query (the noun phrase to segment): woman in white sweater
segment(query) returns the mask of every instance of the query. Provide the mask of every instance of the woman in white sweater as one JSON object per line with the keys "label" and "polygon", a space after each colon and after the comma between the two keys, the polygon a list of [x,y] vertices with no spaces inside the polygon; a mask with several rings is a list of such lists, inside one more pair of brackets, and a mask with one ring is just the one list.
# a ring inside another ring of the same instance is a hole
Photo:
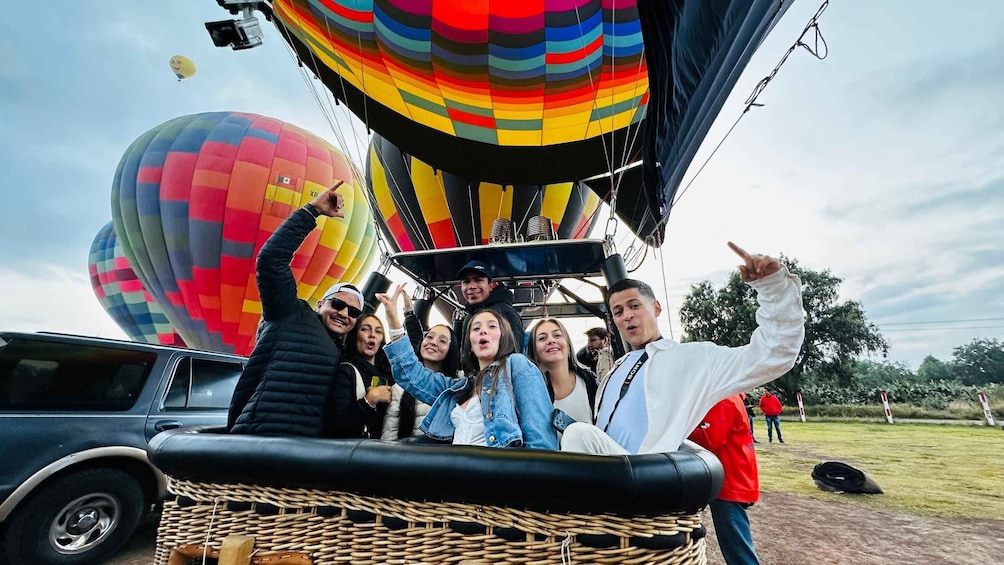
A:
{"label": "woman in white sweater", "polygon": [[[434,325],[425,332],[418,317],[414,314],[412,303],[408,294],[403,291],[405,312],[403,325],[419,359],[426,368],[452,378],[457,377],[460,360],[459,344],[451,327],[444,324]],[[392,398],[385,415],[381,440],[394,441],[414,436],[424,436],[419,427],[429,410],[429,405],[417,400],[399,385],[395,384],[392,390]],[[393,316],[394,323],[390,323],[391,327],[397,326],[398,313],[388,310],[386,314],[390,322]]]}

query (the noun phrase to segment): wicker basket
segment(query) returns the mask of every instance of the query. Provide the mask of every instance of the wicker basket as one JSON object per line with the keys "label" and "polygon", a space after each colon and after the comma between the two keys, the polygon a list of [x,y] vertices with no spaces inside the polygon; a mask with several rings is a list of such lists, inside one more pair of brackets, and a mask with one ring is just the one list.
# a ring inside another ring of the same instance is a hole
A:
{"label": "wicker basket", "polygon": [[[193,477],[179,478],[169,475],[170,498],[165,502],[157,539],[156,565],[167,565],[174,551],[197,547],[214,556],[226,536],[241,535],[254,537],[255,560],[289,554],[302,556],[314,564],[355,563],[512,563],[529,564],[568,563],[697,564],[706,562],[704,537],[699,508],[664,513],[633,515],[617,512],[572,512],[463,501],[427,501],[353,493],[335,489],[204,481]],[[581,497],[588,499],[594,485],[582,484]],[[431,455],[463,448],[432,448]],[[201,559],[185,562],[176,557],[172,563],[202,563]],[[209,474],[220,476],[219,468]],[[704,494],[709,500],[715,493]]]}

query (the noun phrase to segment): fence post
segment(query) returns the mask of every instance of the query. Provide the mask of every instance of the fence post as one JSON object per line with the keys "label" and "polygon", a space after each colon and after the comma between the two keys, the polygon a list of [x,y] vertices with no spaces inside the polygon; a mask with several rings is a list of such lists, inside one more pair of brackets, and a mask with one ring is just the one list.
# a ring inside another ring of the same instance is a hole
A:
{"label": "fence post", "polygon": [[979,391],[978,394],[980,400],[984,411],[985,416],[990,426],[995,426],[995,421],[990,408],[987,397],[983,391]]}
{"label": "fence post", "polygon": [[801,393],[796,391],[796,396],[801,422],[806,422],[806,419],[803,402]]}
{"label": "fence post", "polygon": [[889,424],[894,424],[893,418],[888,400],[887,395],[885,391],[880,392],[884,408],[885,415],[887,420]]}

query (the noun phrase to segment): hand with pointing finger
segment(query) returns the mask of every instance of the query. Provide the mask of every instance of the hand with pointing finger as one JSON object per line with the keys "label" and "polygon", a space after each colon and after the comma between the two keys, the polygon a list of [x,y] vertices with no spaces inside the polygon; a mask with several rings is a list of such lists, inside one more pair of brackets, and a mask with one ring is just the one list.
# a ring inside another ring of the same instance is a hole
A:
{"label": "hand with pointing finger", "polygon": [[729,240],[728,245],[735,253],[741,257],[744,263],[738,266],[743,282],[748,282],[759,280],[780,270],[781,265],[778,259],[766,255],[758,254],[750,254]]}
{"label": "hand with pointing finger", "polygon": [[312,200],[311,203],[317,210],[320,214],[331,217],[338,218],[344,217],[343,207],[344,205],[344,197],[336,191],[344,184],[344,181],[337,181],[334,185]]}

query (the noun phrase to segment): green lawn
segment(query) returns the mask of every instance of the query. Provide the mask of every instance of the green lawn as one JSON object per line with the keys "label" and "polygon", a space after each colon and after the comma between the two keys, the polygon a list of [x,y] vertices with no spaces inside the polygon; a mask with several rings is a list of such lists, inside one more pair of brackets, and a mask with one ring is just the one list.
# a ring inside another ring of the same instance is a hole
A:
{"label": "green lawn", "polygon": [[[760,443],[756,445],[762,491],[785,492],[831,500],[846,500],[876,508],[884,508],[923,516],[1004,518],[1004,432],[998,427],[931,424],[825,423],[784,421],[781,426],[787,444],[768,444],[762,418],[758,418],[755,430]],[[873,496],[828,493],[817,489],[810,476],[813,466],[825,460],[842,461],[870,474],[881,486],[886,494]]]}

